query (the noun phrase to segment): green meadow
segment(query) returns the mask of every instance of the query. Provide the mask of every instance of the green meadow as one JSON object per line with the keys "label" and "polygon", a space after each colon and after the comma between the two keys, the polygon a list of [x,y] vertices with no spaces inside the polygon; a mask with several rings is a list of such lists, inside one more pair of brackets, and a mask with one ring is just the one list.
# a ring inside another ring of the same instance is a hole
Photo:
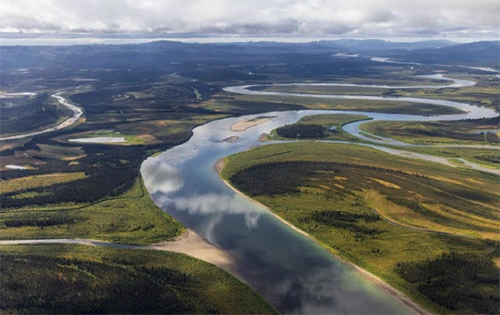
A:
{"label": "green meadow", "polygon": [[[489,312],[498,307],[499,303],[493,292],[498,292],[498,282],[490,282],[500,273],[495,264],[499,257],[500,223],[498,219],[498,176],[460,168],[454,168],[420,160],[396,157],[374,149],[355,145],[302,142],[270,145],[257,148],[228,157],[222,173],[236,188],[265,205],[273,212],[309,234],[321,244],[336,254],[379,276],[433,312],[442,313],[462,313]],[[453,301],[426,290],[425,281],[434,281],[439,292],[449,292],[454,284],[438,277],[448,277],[434,271],[457,261],[441,258],[444,253],[459,255],[458,260],[471,261],[475,267],[466,271],[475,275],[458,294],[460,301],[451,306]],[[408,277],[409,269],[419,271],[414,280]],[[490,280],[479,280],[482,269]],[[480,296],[482,302],[469,297]],[[434,267],[425,269],[425,262]]]}
{"label": "green meadow", "polygon": [[[114,197],[108,197],[93,203],[68,203],[44,205],[35,205],[18,208],[3,208],[0,214],[1,239],[71,238],[91,238],[126,244],[147,244],[174,239],[184,232],[184,227],[176,220],[157,207],[151,199],[143,185],[142,180],[138,178],[130,189],[121,195]],[[50,176],[36,176],[29,183],[37,181],[39,185],[43,185],[55,175]],[[11,190],[21,186],[18,179],[5,182],[5,189]],[[70,173],[64,176],[78,176]],[[28,196],[20,194],[20,198]]]}

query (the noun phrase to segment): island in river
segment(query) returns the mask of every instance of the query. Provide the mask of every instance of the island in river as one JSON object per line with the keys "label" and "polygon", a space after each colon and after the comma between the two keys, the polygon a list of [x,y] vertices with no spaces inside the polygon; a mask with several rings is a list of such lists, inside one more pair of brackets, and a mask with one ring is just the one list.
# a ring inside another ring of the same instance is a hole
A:
{"label": "island in river", "polygon": [[[375,124],[364,130],[361,122],[347,124],[336,129],[368,147],[356,151],[374,157],[376,150],[407,152],[409,166],[432,155],[440,165],[450,164],[465,178],[426,176],[439,188],[444,177],[461,183],[448,183],[456,200],[487,182],[478,171],[499,169],[494,136],[478,137],[455,131],[455,119],[471,119],[465,127],[472,132],[495,129],[495,117],[488,114],[498,97],[498,78],[495,74],[478,69],[447,66],[448,58],[440,58],[435,66],[418,59],[418,73],[433,74],[427,77],[417,76],[406,64],[373,61],[372,56],[387,57],[371,42],[369,56],[356,51],[356,58],[340,58],[332,45],[298,45],[293,46],[300,58],[290,58],[291,47],[276,43],[265,45],[247,43],[246,50],[237,45],[200,45],[160,42],[141,45],[74,46],[69,49],[53,47],[1,47],[3,76],[2,90],[53,95],[64,89],[67,93],[59,95],[84,111],[77,123],[39,134],[30,134],[62,123],[55,118],[36,130],[29,129],[48,108],[70,112],[55,98],[47,97],[45,103],[35,102],[29,94],[2,98],[2,118],[13,130],[1,129],[5,138],[18,131],[23,137],[1,140],[2,195],[0,221],[3,239],[97,239],[119,244],[147,245],[173,239],[181,233],[180,224],[148,203],[150,192],[156,203],[233,260],[240,276],[283,313],[398,313],[411,312],[407,307],[369,282],[309,238],[283,224],[263,208],[230,191],[212,170],[212,165],[221,158],[263,143],[255,140],[278,127],[319,112],[305,110],[328,109],[327,114],[369,112]],[[365,196],[411,215],[411,209],[424,209],[442,240],[437,240],[428,233],[410,230],[411,225],[429,223],[429,218],[412,215],[417,222],[405,221],[375,206],[380,219],[371,222],[375,213],[360,213],[361,219],[342,212],[329,220],[327,210],[349,210],[355,199],[343,207],[317,208],[324,190],[331,201],[350,190],[358,170],[352,167],[352,175],[334,175],[333,180],[323,176],[332,170],[305,165],[310,172],[302,185],[314,198],[290,201],[282,206],[316,207],[301,222],[289,221],[314,237],[313,231],[300,225],[308,222],[314,228],[322,229],[325,221],[338,226],[328,229],[340,233],[337,245],[356,252],[358,243],[373,244],[365,256],[378,263],[388,254],[373,243],[389,241],[373,226],[393,223],[384,230],[394,231],[397,223],[407,237],[420,236],[404,251],[391,257],[405,259],[405,253],[413,253],[413,266],[402,260],[398,285],[385,274],[344,253],[340,256],[383,278],[433,312],[451,313],[446,300],[423,298],[410,287],[418,285],[443,295],[458,296],[449,287],[425,286],[425,280],[408,278],[408,271],[426,267],[422,263],[441,264],[457,260],[459,266],[471,266],[467,257],[453,255],[453,251],[471,254],[491,262],[495,260],[495,239],[485,240],[483,236],[496,230],[496,222],[481,208],[492,199],[488,188],[476,195],[482,204],[471,204],[465,217],[473,221],[480,215],[480,225],[466,229],[455,209],[438,207],[431,199],[404,204],[403,188],[390,194],[398,200],[386,200],[371,190]],[[25,272],[8,272],[9,288],[21,283],[36,285],[32,276],[25,282],[21,275],[57,275],[59,266],[82,266],[79,273],[63,268],[65,278],[85,280],[85,275],[98,271],[92,261],[110,276],[132,267],[140,276],[179,286],[186,275],[199,280],[199,289],[207,279],[191,272],[206,268],[191,258],[182,261],[194,268],[178,270],[179,260],[166,259],[155,276],[136,262],[153,261],[159,252],[65,244],[45,245],[3,245],[2,259],[9,255]],[[208,312],[239,312],[250,309],[245,301],[258,304],[253,291],[238,287],[240,308],[226,308],[232,303],[227,292],[217,291],[222,298],[197,296],[196,301],[220,301],[196,309]],[[269,151],[268,157],[275,167],[258,175],[262,177],[281,170],[292,186],[302,167],[284,168],[280,160],[296,153],[292,148],[278,152]],[[392,175],[385,171],[360,180],[366,187],[388,189],[405,186]],[[453,48],[462,52],[454,55],[467,65],[468,47],[473,47],[474,59],[485,67],[495,67],[480,50],[489,43],[478,43]],[[162,312],[134,302],[123,293],[107,305],[124,305],[123,309],[106,309],[110,312]],[[64,287],[64,277],[54,277],[55,284],[47,278],[37,283],[48,284],[43,297],[34,293],[38,301],[49,301],[38,308],[51,312],[52,287]],[[120,134],[127,142],[107,143],[74,143],[66,140]],[[424,146],[409,145],[396,149],[383,145],[403,145],[408,137],[430,130],[435,134],[426,134]],[[463,118],[461,109],[446,107],[446,99],[460,107],[463,102],[481,104],[482,108]],[[410,120],[418,115],[414,124],[400,125],[406,134],[393,137],[396,127],[375,125],[388,118],[393,123]],[[255,84],[284,82],[284,84],[251,87],[252,94],[236,94],[224,87]],[[144,177],[149,191],[140,188],[137,170],[149,155],[160,159],[143,163],[143,172],[157,175]],[[162,291],[154,283],[146,292],[162,292],[167,305],[180,305],[164,286]],[[26,312],[31,300],[16,290],[17,312]],[[488,313],[489,299],[482,298],[484,310],[456,304],[461,311]],[[439,131],[439,141],[453,139],[446,147],[428,147]],[[352,148],[330,143],[333,154],[352,152]],[[92,312],[70,295],[71,304],[81,312]],[[472,239],[442,234],[443,225],[453,234],[474,234]],[[466,80],[444,83],[435,81],[455,76]],[[410,58],[410,50],[397,50],[402,60]],[[443,49],[432,48],[421,53],[439,55]],[[317,154],[317,148],[306,151],[310,162]],[[229,127],[241,120],[249,120],[234,131]],[[116,292],[127,293],[123,283],[116,283]],[[30,169],[7,169],[8,165],[26,166]],[[280,116],[257,124],[251,120]],[[396,161],[395,156],[379,155],[388,161]],[[478,288],[471,296],[482,294],[483,283]],[[440,123],[427,128],[439,114]],[[352,164],[361,157],[353,155],[347,161]],[[327,94],[346,95],[341,100]],[[51,258],[47,248],[57,249]],[[369,163],[373,166],[380,160],[373,158]],[[268,307],[255,312],[272,312]],[[238,63],[232,52],[239,51]],[[113,269],[106,262],[121,266]],[[366,237],[372,233],[382,239]],[[270,204],[271,211],[281,210]],[[441,224],[453,221],[452,227]],[[223,278],[229,275],[212,272]],[[192,59],[200,63],[193,68]],[[475,180],[477,187],[469,187]]]}

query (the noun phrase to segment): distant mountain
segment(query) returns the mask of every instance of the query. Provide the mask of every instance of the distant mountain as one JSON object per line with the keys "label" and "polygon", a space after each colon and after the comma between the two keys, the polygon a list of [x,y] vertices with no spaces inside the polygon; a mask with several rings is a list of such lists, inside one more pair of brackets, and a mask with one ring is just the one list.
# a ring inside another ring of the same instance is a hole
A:
{"label": "distant mountain", "polygon": [[427,64],[446,64],[459,65],[476,66],[491,67],[496,69],[500,69],[500,41],[482,41],[470,43],[452,45],[439,48],[427,49],[418,49],[410,51],[394,51],[383,56],[400,60],[424,63]]}
{"label": "distant mountain", "polygon": [[445,40],[434,40],[414,42],[396,42],[380,40],[360,40],[347,39],[343,40],[331,41],[339,47],[355,52],[384,51],[400,49],[406,50],[410,50],[432,48],[439,48],[457,44],[451,41]]}
{"label": "distant mountain", "polygon": [[[221,65],[242,62],[259,64],[259,60],[285,62],[289,59],[306,58],[328,63],[332,54],[357,55],[364,57],[386,57],[396,60],[435,64],[451,64],[499,68],[500,52],[499,53],[500,41],[458,44],[445,40],[436,40],[416,42],[393,42],[381,40],[362,40],[342,39],[344,40],[320,41],[305,43],[261,42],[231,43],[186,43],[171,41],[158,41],[140,44],[114,45],[39,46],[0,46],[0,68],[5,69],[52,66],[72,67],[77,63],[81,68],[132,67],[169,67],[173,63],[184,62],[188,64],[217,63]],[[358,59],[349,62],[362,62]]]}
{"label": "distant mountain", "polygon": [[455,45],[458,43],[452,41],[446,40],[428,40],[426,41],[421,41],[417,42],[407,43],[409,48],[407,49],[414,49],[412,50],[419,49],[440,48]]}

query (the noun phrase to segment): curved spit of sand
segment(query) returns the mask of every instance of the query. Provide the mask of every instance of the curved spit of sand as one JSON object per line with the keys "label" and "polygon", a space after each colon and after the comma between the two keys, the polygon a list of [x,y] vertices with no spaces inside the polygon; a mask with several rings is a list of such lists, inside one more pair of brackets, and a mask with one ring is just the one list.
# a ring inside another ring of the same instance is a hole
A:
{"label": "curved spit of sand", "polygon": [[238,121],[231,125],[230,128],[231,131],[240,132],[246,131],[248,129],[262,124],[274,119],[276,117],[271,117],[263,116],[261,117],[251,118]]}
{"label": "curved spit of sand", "polygon": [[[15,244],[55,244],[59,243],[80,244],[120,248],[165,250],[187,254],[214,264],[226,270],[243,281],[243,277],[237,273],[235,261],[223,250],[213,245],[191,230],[187,232],[174,242],[165,242],[144,246],[116,244],[102,241],[86,239],[52,239],[22,240],[0,241],[0,245]],[[496,116],[499,115],[492,110],[474,107],[470,112],[471,105],[461,103],[437,100],[430,100],[411,98],[399,98],[400,101],[413,101],[417,100],[421,102],[456,107],[466,111],[464,114],[444,116],[448,120]],[[350,263],[344,262],[348,265],[357,270],[365,277],[382,288],[416,313],[426,313],[426,311],[414,303],[398,291],[390,287],[377,277]],[[0,138],[0,140],[18,139],[63,128],[73,123],[81,116],[82,112],[79,108],[68,103],[62,96],[54,94],[60,103],[72,109],[74,113],[73,117],[62,124],[42,131],[10,137]],[[250,128],[260,125],[273,119],[273,117],[259,116],[254,116],[254,118],[236,122],[229,128],[235,132],[243,132]],[[255,91],[249,90],[250,86],[227,87],[225,91],[245,94],[286,95],[291,93]],[[349,96],[329,95],[328,98],[369,99],[382,99],[390,101],[396,98],[360,96]],[[473,81],[450,79],[455,82],[449,86],[457,87],[474,85]],[[425,120],[442,119],[443,116],[426,117],[420,116],[413,116],[416,120],[420,119]],[[312,95],[293,93],[291,94],[302,97],[326,97],[323,95]],[[371,86],[373,87],[388,88],[385,86]],[[419,86],[414,86],[406,88],[419,88]],[[436,89],[442,86],[431,86]],[[384,117],[391,117],[390,113]],[[441,76],[440,79],[449,79]],[[291,226],[295,231],[297,227]]]}
{"label": "curved spit of sand", "polygon": [[181,235],[174,241],[167,241],[144,246],[138,245],[118,244],[105,241],[90,239],[72,239],[68,238],[56,239],[38,239],[16,240],[0,240],[0,245],[18,245],[41,244],[75,244],[95,246],[101,246],[114,248],[133,249],[145,249],[175,252],[185,254],[215,265],[227,271],[240,280],[244,281],[242,277],[237,273],[234,260],[224,251],[202,238],[195,232],[188,229],[185,233]]}
{"label": "curved spit of sand", "polygon": [[119,143],[126,142],[126,138],[124,137],[91,137],[87,138],[68,139],[69,142],[86,143]]}

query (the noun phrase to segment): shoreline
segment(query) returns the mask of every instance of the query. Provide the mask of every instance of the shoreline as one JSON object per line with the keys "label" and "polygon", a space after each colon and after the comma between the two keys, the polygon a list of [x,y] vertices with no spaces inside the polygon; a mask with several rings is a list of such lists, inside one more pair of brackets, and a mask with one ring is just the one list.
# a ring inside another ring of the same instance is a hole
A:
{"label": "shoreline", "polygon": [[76,106],[68,102],[69,101],[60,95],[63,92],[57,92],[59,93],[52,94],[51,97],[56,98],[59,104],[66,107],[72,111],[72,115],[66,119],[61,123],[43,130],[36,131],[15,135],[3,137],[0,138],[0,141],[4,141],[21,139],[34,136],[41,134],[50,132],[62,129],[72,125],[78,121],[83,114],[83,110]]}
{"label": "shoreline", "polygon": [[230,130],[234,132],[241,132],[245,131],[250,128],[260,125],[274,119],[276,117],[257,117],[255,118],[245,119],[238,121],[234,123],[230,126]]}
{"label": "shoreline", "polygon": [[180,235],[173,241],[167,241],[145,245],[134,245],[113,243],[106,241],[91,239],[70,239],[66,238],[56,239],[37,239],[15,240],[0,240],[0,246],[5,245],[26,245],[49,244],[73,244],[93,246],[98,246],[114,248],[147,250],[166,251],[184,254],[211,264],[217,266],[230,274],[245,284],[250,286],[237,271],[237,267],[233,259],[226,252],[207,241],[191,229],[187,229],[184,233]]}
{"label": "shoreline", "polygon": [[212,264],[226,271],[235,277],[240,281],[248,285],[249,285],[237,271],[237,267],[232,257],[225,251],[210,243],[194,231],[186,228],[186,232],[177,237],[174,241],[166,241],[140,247],[144,248],[163,251],[168,251],[185,254]]}
{"label": "shoreline", "polygon": [[383,290],[404,305],[411,311],[416,314],[423,314],[427,315],[432,313],[416,303],[409,297],[380,278],[359,266],[341,257],[310,234],[300,229],[276,214],[263,204],[251,198],[240,191],[230,184],[230,182],[221,176],[221,172],[225,165],[225,158],[220,158],[214,165],[214,170],[218,173],[221,180],[233,191],[251,202],[259,205],[268,210],[270,214],[295,231],[309,238],[319,245],[327,250],[333,256],[360,274],[364,278]]}

